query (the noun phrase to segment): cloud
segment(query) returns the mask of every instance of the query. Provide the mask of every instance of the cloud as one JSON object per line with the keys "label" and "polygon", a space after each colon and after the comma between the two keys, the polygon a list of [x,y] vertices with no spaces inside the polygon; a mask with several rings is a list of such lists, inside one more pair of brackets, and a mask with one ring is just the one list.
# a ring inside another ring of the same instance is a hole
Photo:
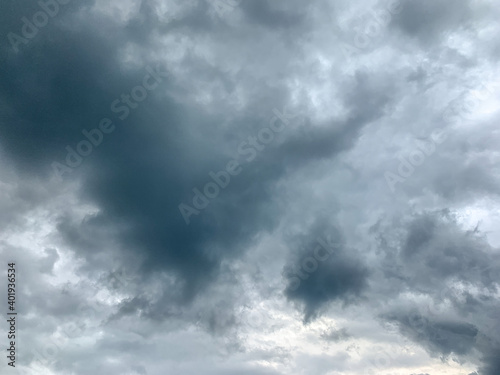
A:
{"label": "cloud", "polygon": [[323,334],[322,335],[321,337],[326,340],[331,341],[338,342],[347,340],[351,337],[345,328],[340,328],[342,329],[331,329]]}
{"label": "cloud", "polygon": [[[25,320],[19,331],[25,344],[18,365],[28,373],[75,373],[161,374],[169,370],[185,373],[234,374],[367,373],[371,371],[416,374],[463,373],[496,375],[500,328],[497,322],[499,261],[498,208],[498,45],[496,41],[498,10],[492,2],[457,1],[452,8],[445,1],[398,2],[314,1],[201,1],[143,0],[58,2],[6,2],[1,18],[0,125],[0,259],[20,264],[19,305]],[[186,222],[178,205],[196,206],[192,199],[233,159],[242,170]],[[415,161],[415,151],[424,146],[435,148],[392,190],[384,176],[401,168],[402,159]],[[25,35],[42,4],[49,4],[55,15],[32,36]],[[13,49],[11,32],[27,40]],[[263,138],[273,126],[280,126],[269,143]],[[355,44],[363,34],[371,42],[363,49]],[[66,169],[60,180],[54,170],[54,162]],[[437,131],[444,140],[430,145]]]}
{"label": "cloud", "polygon": [[474,346],[478,330],[475,326],[465,323],[445,321],[444,322],[434,321],[429,321],[425,318],[414,314],[409,314],[411,315],[390,317],[388,318],[399,322],[402,331],[410,336],[415,340],[421,342],[428,347],[429,351],[433,353],[437,352],[446,355],[453,353],[460,355],[464,355],[471,351]]}

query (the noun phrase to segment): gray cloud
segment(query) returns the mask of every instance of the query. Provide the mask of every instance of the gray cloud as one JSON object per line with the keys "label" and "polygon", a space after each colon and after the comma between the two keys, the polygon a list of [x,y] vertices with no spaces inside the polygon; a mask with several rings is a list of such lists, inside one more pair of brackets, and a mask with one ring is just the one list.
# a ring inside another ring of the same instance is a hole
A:
{"label": "gray cloud", "polygon": [[[352,46],[361,29],[369,29],[393,3],[337,1],[188,1],[159,0],[44,2],[53,8],[45,26],[28,25],[45,6],[36,2],[6,1],[3,5],[0,47],[0,225],[0,260],[14,259],[20,265],[19,307],[25,319],[20,327],[19,368],[27,373],[83,373],[156,374],[168,372],[220,374],[361,373],[373,371],[427,375],[445,371],[487,375],[499,373],[498,277],[500,272],[497,198],[499,190],[497,111],[498,9],[490,2],[403,1],[384,26],[379,24],[367,47],[346,56],[345,46]],[[193,196],[233,159],[242,170],[186,224],[178,204],[194,205]],[[438,129],[447,137],[391,191],[383,175],[394,170]],[[103,140],[87,139],[92,150],[58,179],[52,165],[76,158],[93,128]],[[274,123],[284,125],[269,144],[259,139],[258,132]],[[108,118],[114,129],[106,134],[100,122]],[[14,49],[12,32],[24,39]]]}

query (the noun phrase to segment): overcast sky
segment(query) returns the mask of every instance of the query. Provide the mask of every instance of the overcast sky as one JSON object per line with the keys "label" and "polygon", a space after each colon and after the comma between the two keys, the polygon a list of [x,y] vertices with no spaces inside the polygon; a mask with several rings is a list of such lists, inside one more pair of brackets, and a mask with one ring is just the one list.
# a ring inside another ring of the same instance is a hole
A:
{"label": "overcast sky", "polygon": [[[2,355],[1,374],[56,375],[196,375],[500,375],[500,151],[500,64],[500,4],[494,0],[59,0],[2,0],[0,7],[0,255],[2,315],[7,312],[7,262],[17,263],[17,361],[14,369]],[[7,323],[3,320],[0,339],[2,350],[8,348]]]}

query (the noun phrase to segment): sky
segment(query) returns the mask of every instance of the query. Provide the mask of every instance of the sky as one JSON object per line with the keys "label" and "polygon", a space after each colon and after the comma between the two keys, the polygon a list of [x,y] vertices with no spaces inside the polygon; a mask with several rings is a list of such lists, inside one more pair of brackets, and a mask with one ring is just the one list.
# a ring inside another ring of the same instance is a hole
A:
{"label": "sky", "polygon": [[[217,375],[500,375],[500,151],[500,39],[500,5],[495,0],[185,0],[3,0],[0,9],[0,256],[2,374],[73,375],[107,374],[130,375],[198,374]],[[7,298],[9,263],[15,263],[16,323],[14,360],[6,358],[10,348]]]}

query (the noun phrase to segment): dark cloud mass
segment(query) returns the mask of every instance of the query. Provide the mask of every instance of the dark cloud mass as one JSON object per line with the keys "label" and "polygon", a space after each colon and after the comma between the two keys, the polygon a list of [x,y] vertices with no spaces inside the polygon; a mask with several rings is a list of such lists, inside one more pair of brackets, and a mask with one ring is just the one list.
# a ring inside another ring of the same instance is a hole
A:
{"label": "dark cloud mass", "polygon": [[454,322],[430,322],[424,317],[411,314],[407,316],[397,317],[389,317],[389,319],[395,319],[401,326],[402,331],[411,336],[415,339],[424,342],[432,353],[441,353],[448,356],[451,352],[461,355],[468,353],[472,349],[478,332],[477,328],[470,324]]}
{"label": "dark cloud mass", "polygon": [[[347,248],[342,243],[342,236],[339,230],[334,227],[329,230],[324,231],[324,234],[310,238],[293,239],[292,243],[301,244],[302,249],[295,255],[297,260],[285,270],[290,282],[285,292],[286,296],[291,300],[301,301],[304,306],[304,320],[308,321],[317,315],[322,306],[333,301],[341,301],[345,304],[354,302],[361,297],[362,292],[367,288],[367,281],[369,274],[368,268],[360,261],[360,257],[356,250]],[[312,232],[321,233],[317,228]]]}
{"label": "dark cloud mass", "polygon": [[499,282],[500,278],[499,155],[498,5],[493,1],[395,0],[380,1],[150,0],[4,0],[0,7],[0,239],[0,260],[16,263],[18,317],[15,368],[3,359],[1,374],[199,374],[328,374],[499,375],[500,367]]}

